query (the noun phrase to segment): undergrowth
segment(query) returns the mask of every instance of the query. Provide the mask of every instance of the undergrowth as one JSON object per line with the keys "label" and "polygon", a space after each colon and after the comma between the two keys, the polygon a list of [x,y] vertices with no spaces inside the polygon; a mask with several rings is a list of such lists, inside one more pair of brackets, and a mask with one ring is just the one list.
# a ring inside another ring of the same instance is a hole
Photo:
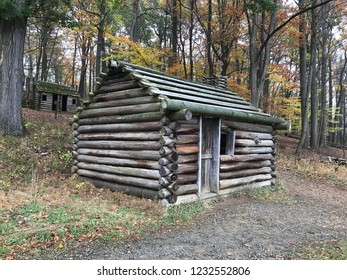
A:
{"label": "undergrowth", "polygon": [[316,242],[299,246],[295,249],[294,253],[289,256],[290,259],[309,260],[347,260],[347,240],[342,241],[333,240],[327,241]]}
{"label": "undergrowth", "polygon": [[52,249],[57,250],[66,248],[70,242],[90,241],[96,239],[121,241],[130,238],[140,239],[145,232],[185,224],[205,210],[202,203],[164,208],[154,201],[146,199],[142,199],[103,189],[99,189],[86,182],[79,182],[76,177],[70,174],[72,162],[71,147],[72,140],[71,129],[68,125],[68,116],[55,120],[47,113],[31,111],[24,111],[31,116],[24,121],[28,132],[24,138],[6,137],[0,137],[0,259],[20,259],[27,254],[39,258],[41,254],[46,255]]}

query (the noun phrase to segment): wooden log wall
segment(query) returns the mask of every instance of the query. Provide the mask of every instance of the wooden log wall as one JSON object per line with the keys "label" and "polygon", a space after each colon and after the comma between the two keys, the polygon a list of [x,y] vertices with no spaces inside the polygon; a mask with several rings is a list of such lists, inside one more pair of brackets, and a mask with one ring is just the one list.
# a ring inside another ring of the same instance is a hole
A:
{"label": "wooden log wall", "polygon": [[[81,179],[88,180],[99,187],[103,187],[133,195],[156,199],[161,188],[162,171],[159,162],[162,158],[159,152],[162,148],[160,131],[163,126],[162,121],[163,116],[160,110],[159,98],[150,96],[145,89],[140,87],[137,81],[132,80],[129,74],[116,74],[107,78],[102,83],[83,105],[73,119],[74,139],[73,151],[74,163],[72,171],[77,173]],[[170,155],[168,159],[175,159],[175,155]],[[167,188],[173,188],[171,181]],[[164,178],[171,180],[170,174]],[[174,167],[165,162],[165,166]],[[165,146],[170,147],[170,143]]]}
{"label": "wooden log wall", "polygon": [[160,171],[161,176],[160,183],[162,188],[159,192],[159,196],[162,200],[162,204],[165,205],[169,203],[179,203],[181,197],[185,197],[187,195],[195,196],[196,200],[198,199],[197,195],[198,189],[197,181],[198,163],[198,145],[199,141],[198,136],[199,126],[197,117],[193,117],[189,112],[183,110],[173,114],[169,114],[162,120],[163,126],[160,131],[161,135],[160,144],[162,145],[160,152],[162,158],[158,161],[161,166]]}
{"label": "wooden log wall", "polygon": [[275,139],[273,135],[273,130],[271,126],[259,125],[222,120],[222,129],[231,129],[236,131],[234,155],[221,155],[220,164],[220,193],[228,193],[239,187],[247,185],[252,186],[267,186],[274,183],[275,173],[275,164],[274,160],[275,156]]}

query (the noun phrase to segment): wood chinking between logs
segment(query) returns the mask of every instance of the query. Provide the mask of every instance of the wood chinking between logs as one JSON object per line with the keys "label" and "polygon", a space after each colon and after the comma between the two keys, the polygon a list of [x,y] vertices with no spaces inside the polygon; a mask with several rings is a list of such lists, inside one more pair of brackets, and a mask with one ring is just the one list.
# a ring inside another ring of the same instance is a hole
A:
{"label": "wood chinking between logs", "polygon": [[[77,173],[82,180],[88,180],[98,187],[103,187],[133,195],[158,200],[164,205],[186,203],[220,195],[224,195],[244,187],[263,187],[275,183],[275,150],[276,140],[274,136],[277,126],[283,126],[283,121],[260,112],[234,93],[193,82],[186,81],[129,63],[118,62],[110,68],[108,73],[103,75],[95,89],[89,96],[72,120],[74,138],[73,151],[74,164],[72,170]],[[203,160],[201,148],[203,143],[201,122],[205,119],[220,119],[219,136],[212,136],[216,128],[210,131],[213,141],[213,157],[218,164],[211,165],[212,169],[202,170],[201,165]],[[206,189],[202,181],[204,171],[206,177],[211,176],[217,182],[217,186]],[[233,142],[233,147],[227,149],[228,154],[223,155],[225,140]],[[234,137],[221,136],[232,132]]]}

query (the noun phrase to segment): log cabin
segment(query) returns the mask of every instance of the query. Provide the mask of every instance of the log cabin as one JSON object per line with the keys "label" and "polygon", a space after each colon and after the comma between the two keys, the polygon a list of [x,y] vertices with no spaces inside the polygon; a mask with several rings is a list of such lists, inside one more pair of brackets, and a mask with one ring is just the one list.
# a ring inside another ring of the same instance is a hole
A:
{"label": "log cabin", "polygon": [[286,127],[283,120],[263,113],[235,93],[206,85],[184,80],[142,67],[124,62],[112,62],[107,74],[102,75],[95,90],[78,110],[72,121],[74,139],[72,172],[78,173],[79,179],[89,181],[97,187],[103,187],[133,195],[158,200],[164,205],[186,203],[218,197],[246,188],[257,188],[273,185],[276,179],[275,154],[275,131]]}
{"label": "log cabin", "polygon": [[78,105],[79,100],[79,96],[73,88],[59,84],[41,81],[37,81],[33,83],[34,90],[33,88],[34,103],[33,101],[34,108],[32,109],[43,111],[48,111],[69,112],[76,112]]}

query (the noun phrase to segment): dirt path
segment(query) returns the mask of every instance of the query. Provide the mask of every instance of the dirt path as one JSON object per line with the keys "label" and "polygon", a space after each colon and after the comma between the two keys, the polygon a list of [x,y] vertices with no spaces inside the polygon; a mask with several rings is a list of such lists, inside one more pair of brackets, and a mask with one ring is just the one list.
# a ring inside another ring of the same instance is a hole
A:
{"label": "dirt path", "polygon": [[347,239],[347,189],[342,187],[319,184],[286,171],[281,174],[281,181],[289,190],[287,202],[277,202],[265,200],[256,200],[245,197],[231,197],[215,203],[204,218],[186,227],[156,234],[145,235],[141,240],[123,244],[101,243],[80,244],[74,247],[69,247],[51,257],[55,259],[281,259],[286,258],[296,245],[313,241],[323,241]]}

